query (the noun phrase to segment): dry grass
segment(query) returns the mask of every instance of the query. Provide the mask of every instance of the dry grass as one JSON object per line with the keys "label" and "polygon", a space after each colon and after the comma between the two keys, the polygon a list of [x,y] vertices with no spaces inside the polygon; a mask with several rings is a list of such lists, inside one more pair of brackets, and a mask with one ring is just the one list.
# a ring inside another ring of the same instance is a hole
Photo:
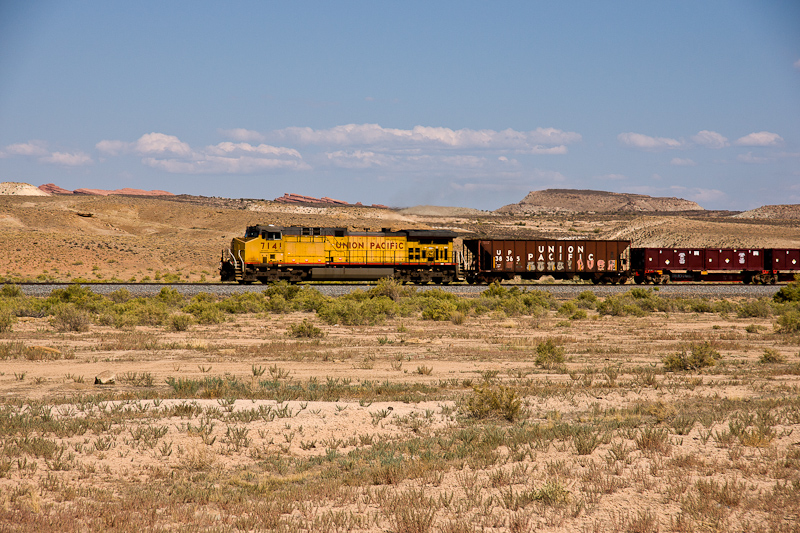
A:
{"label": "dry grass", "polygon": [[[212,530],[217,531],[582,531],[613,532],[702,531],[797,531],[800,518],[800,364],[800,339],[794,333],[775,333],[776,316],[741,316],[729,306],[710,302],[723,312],[697,312],[677,301],[669,311],[602,313],[602,300],[584,296],[573,301],[522,308],[485,299],[459,307],[460,319],[425,320],[423,308],[352,326],[322,321],[311,312],[238,312],[219,322],[124,326],[88,320],[87,332],[44,317],[25,317],[0,334],[0,529],[14,531]],[[670,354],[692,354],[692,348],[714,351],[714,366],[680,365],[673,371],[663,363]],[[93,385],[93,378],[105,370],[116,375],[113,385]],[[587,314],[564,324],[579,308]],[[497,307],[481,312],[474,304]],[[762,302],[740,307],[757,310]]]}

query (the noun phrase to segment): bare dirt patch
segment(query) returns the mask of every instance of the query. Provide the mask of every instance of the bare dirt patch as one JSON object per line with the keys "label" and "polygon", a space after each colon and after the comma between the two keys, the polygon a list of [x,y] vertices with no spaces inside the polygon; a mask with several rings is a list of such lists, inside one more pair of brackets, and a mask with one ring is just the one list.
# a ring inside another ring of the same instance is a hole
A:
{"label": "bare dirt patch", "polygon": [[[685,301],[677,306],[638,292],[635,306],[614,317],[589,295],[520,313],[514,298],[492,311],[473,302],[445,321],[423,320],[419,312],[359,326],[337,325],[309,312],[235,314],[219,324],[189,326],[186,332],[160,326],[98,326],[103,314],[93,314],[87,331],[58,331],[52,317],[22,319],[0,335],[0,521],[8,531],[152,529],[322,531],[794,531],[800,519],[800,338],[776,331],[768,302]],[[666,371],[663,358],[705,346],[716,354],[711,366],[678,372]],[[114,384],[94,385],[94,377],[104,372],[115,376]]]}

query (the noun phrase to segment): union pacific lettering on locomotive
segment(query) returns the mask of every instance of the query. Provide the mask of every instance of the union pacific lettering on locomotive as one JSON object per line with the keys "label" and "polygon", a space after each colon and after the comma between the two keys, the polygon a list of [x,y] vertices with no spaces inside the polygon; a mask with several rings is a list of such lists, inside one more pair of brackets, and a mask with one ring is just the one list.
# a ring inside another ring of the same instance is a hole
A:
{"label": "union pacific lettering on locomotive", "polygon": [[773,283],[792,280],[800,271],[800,249],[782,249],[636,248],[626,240],[537,240],[460,238],[450,230],[384,230],[377,232],[358,231],[333,227],[282,227],[270,225],[249,226],[243,237],[234,238],[229,249],[223,250],[220,268],[220,280],[247,283],[286,280],[290,282],[351,280],[368,281],[389,277],[405,282],[445,284],[458,281],[481,284],[513,279],[534,280],[546,275],[558,279],[577,279],[600,283],[665,283],[685,281],[726,281],[746,283]]}

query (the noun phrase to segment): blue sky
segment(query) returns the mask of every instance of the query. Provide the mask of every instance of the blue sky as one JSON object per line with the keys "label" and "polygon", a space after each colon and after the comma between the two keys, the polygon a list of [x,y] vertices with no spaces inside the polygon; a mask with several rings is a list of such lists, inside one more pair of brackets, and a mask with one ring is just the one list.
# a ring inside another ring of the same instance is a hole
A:
{"label": "blue sky", "polygon": [[683,197],[710,209],[744,210],[767,204],[800,203],[800,1],[736,1],[393,2],[17,1],[0,0],[0,181],[57,184],[68,189],[133,187],[199,195],[272,199],[288,192],[394,206],[433,204],[493,209],[521,200],[529,191],[550,188],[577,188]]}

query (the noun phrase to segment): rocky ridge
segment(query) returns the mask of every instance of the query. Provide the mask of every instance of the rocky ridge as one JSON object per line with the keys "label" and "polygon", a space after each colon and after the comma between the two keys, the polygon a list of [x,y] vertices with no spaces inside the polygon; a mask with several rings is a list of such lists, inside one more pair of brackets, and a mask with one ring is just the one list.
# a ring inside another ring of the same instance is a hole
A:
{"label": "rocky ridge", "polygon": [[76,189],[72,191],[63,188],[52,183],[39,186],[38,189],[50,195],[80,195],[103,196],[117,195],[138,196],[173,196],[173,193],[161,190],[154,190],[148,191],[140,189],[130,188],[125,188],[113,190],[82,188]]}
{"label": "rocky ridge", "polygon": [[689,211],[703,211],[702,207],[694,202],[679,198],[653,197],[639,194],[607,192],[603,191],[567,189],[549,189],[530,192],[521,202],[500,207],[496,212],[519,215],[526,214],[579,213],[667,213]]}
{"label": "rocky ridge", "polygon": [[735,215],[736,218],[747,219],[768,219],[791,220],[800,220],[800,205],[795,204],[791,205],[772,205],[764,206]]}

